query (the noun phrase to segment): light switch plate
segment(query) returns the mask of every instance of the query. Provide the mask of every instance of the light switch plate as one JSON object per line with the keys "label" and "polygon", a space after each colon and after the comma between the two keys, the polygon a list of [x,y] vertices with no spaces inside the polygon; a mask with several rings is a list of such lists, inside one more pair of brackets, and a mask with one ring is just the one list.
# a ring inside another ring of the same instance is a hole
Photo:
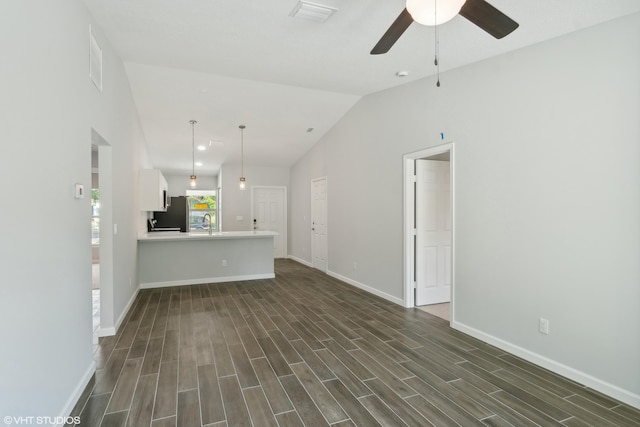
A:
{"label": "light switch plate", "polygon": [[75,197],[76,199],[80,199],[84,198],[84,187],[82,184],[76,183],[75,186],[74,191]]}

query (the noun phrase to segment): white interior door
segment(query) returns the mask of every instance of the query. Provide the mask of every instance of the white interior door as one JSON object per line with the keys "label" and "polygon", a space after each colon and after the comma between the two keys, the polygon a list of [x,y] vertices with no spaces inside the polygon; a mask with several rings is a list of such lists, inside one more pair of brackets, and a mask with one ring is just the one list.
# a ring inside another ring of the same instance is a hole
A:
{"label": "white interior door", "polygon": [[452,225],[450,177],[450,165],[449,161],[416,160],[416,237],[416,305],[423,305],[449,302],[451,289]]}
{"label": "white interior door", "polygon": [[327,215],[327,184],[326,177],[312,180],[311,196],[311,218],[312,222],[311,226],[312,238],[312,267],[326,272],[327,266],[327,223],[326,219]]}
{"label": "white interior door", "polygon": [[274,231],[278,233],[274,238],[274,258],[284,258],[286,254],[286,188],[282,187],[253,187],[253,230]]}

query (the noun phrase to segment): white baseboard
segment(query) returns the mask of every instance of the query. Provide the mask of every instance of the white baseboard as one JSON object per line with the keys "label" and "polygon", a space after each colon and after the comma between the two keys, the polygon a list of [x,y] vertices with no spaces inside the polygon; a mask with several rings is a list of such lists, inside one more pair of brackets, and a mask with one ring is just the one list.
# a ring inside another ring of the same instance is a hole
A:
{"label": "white baseboard", "polygon": [[577,382],[634,407],[640,409],[640,396],[630,391],[626,390],[568,366],[493,336],[459,322],[454,321],[450,324],[453,328],[497,347],[530,362]]}
{"label": "white baseboard", "polygon": [[344,282],[358,288],[375,295],[380,297],[391,302],[399,305],[404,306],[404,302],[403,299],[395,297],[364,284],[351,279],[347,277],[331,271],[327,270],[328,275]]}
{"label": "white baseboard", "polygon": [[116,334],[117,331],[123,322],[127,314],[131,308],[139,292],[139,287],[134,293],[123,310],[120,314],[114,326],[110,327],[101,327],[98,331],[97,335],[100,337],[112,336]]}
{"label": "white baseboard", "polygon": [[176,286],[182,286],[199,284],[228,282],[265,279],[270,279],[275,278],[275,274],[271,273],[267,273],[263,274],[247,275],[230,276],[194,279],[160,282],[140,283],[140,289],[146,289],[167,287]]}
{"label": "white baseboard", "polygon": [[[63,407],[62,415],[56,418],[61,420],[67,418],[74,408],[88,384],[96,370],[96,364],[92,359],[88,368],[85,373],[81,378],[80,381],[67,401],[64,408]],[[57,424],[56,427],[65,425],[63,424]]]}
{"label": "white baseboard", "polygon": [[308,267],[313,267],[312,263],[300,258],[290,255],[288,255],[287,258],[297,262],[304,265]]}

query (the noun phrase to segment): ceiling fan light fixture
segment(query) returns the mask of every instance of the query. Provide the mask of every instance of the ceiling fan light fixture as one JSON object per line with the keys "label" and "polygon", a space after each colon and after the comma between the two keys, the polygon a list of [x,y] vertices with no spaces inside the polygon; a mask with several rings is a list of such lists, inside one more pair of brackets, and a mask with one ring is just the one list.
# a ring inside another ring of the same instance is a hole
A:
{"label": "ceiling fan light fixture", "polygon": [[406,8],[413,20],[421,24],[429,26],[434,26],[442,24],[454,18],[460,11],[466,0],[407,0],[406,4]]}

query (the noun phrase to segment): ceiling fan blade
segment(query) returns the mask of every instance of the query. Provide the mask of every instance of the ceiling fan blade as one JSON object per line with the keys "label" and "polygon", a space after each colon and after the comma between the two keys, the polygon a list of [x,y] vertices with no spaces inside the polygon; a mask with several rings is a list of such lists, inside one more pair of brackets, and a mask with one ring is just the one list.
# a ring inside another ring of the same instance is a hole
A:
{"label": "ceiling fan blade", "polygon": [[467,19],[491,35],[498,39],[502,38],[514,31],[520,25],[490,4],[483,0],[467,0],[460,11],[459,14]]}
{"label": "ceiling fan blade", "polygon": [[370,52],[370,54],[374,55],[387,53],[389,50],[412,23],[413,19],[406,8],[405,8]]}

